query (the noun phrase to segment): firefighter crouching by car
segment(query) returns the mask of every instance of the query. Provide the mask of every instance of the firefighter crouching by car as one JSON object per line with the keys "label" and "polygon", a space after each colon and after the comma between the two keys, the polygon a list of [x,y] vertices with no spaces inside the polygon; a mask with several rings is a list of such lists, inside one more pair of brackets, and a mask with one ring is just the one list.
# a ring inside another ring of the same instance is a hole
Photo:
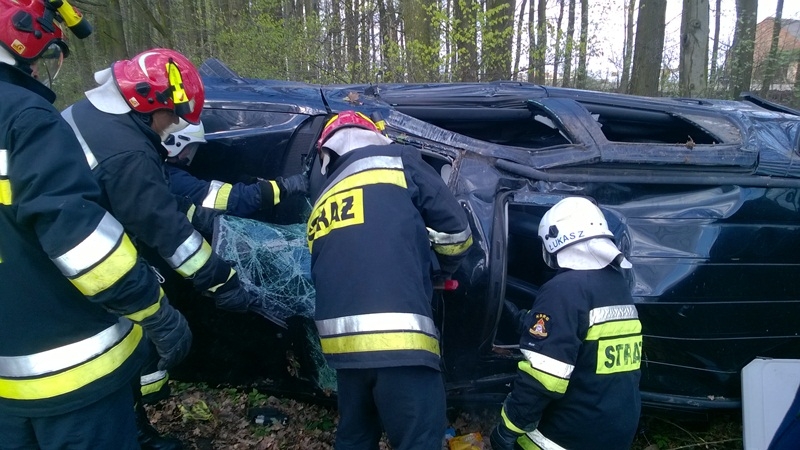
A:
{"label": "firefighter crouching by car", "polygon": [[52,105],[56,95],[33,77],[49,84],[68,52],[60,21],[88,36],[91,29],[68,3],[37,0],[0,0],[0,135],[0,357],[0,447],[18,449],[138,449],[131,386],[149,353],[145,336],[153,341],[161,357],[159,367],[166,368],[180,361],[190,349],[191,334],[184,318],[168,304],[152,271],[138,255],[121,225],[100,205],[101,191],[86,165],[84,154],[72,131]]}
{"label": "firefighter crouching by car", "polygon": [[162,143],[167,153],[166,166],[171,192],[180,197],[188,197],[194,205],[219,211],[223,213],[241,217],[249,217],[260,211],[269,213],[283,200],[290,196],[306,194],[308,189],[308,178],[306,174],[298,174],[287,177],[279,177],[274,180],[255,179],[250,183],[228,183],[216,180],[207,181],[196,178],[186,170],[191,163],[200,144],[206,143],[204,125],[202,124],[190,125],[184,129],[173,133]]}
{"label": "firefighter crouching by car", "polygon": [[465,211],[436,172],[424,162],[417,148],[396,144],[381,134],[373,121],[358,112],[344,111],[332,118],[323,129],[318,145],[322,174],[327,175],[308,221],[308,241],[312,256],[311,267],[316,293],[315,318],[323,352],[329,365],[337,370],[339,422],[336,439],[336,450],[377,449],[383,428],[394,450],[440,450],[446,424],[444,383],[441,375],[438,332],[432,319],[432,246],[444,272],[452,275],[473,240]]}
{"label": "firefighter crouching by car", "polygon": [[502,420],[489,436],[494,450],[511,450],[517,446],[526,449],[630,449],[637,428],[640,411],[639,379],[642,350],[641,326],[628,286],[620,270],[632,267],[614,244],[603,213],[589,199],[570,197],[557,202],[542,218],[538,230],[543,246],[543,257],[549,266],[560,271],[542,286],[525,320],[519,347],[526,359],[520,362],[517,377],[501,411]]}
{"label": "firefighter crouching by car", "polygon": [[[187,214],[194,216],[195,209],[190,207],[181,211],[175,197],[170,193],[164,169],[165,150],[162,141],[188,123],[199,124],[204,101],[204,88],[197,69],[185,56],[174,50],[158,48],[145,51],[128,60],[115,61],[110,68],[95,73],[95,80],[100,86],[86,92],[86,98],[65,109],[62,114],[72,128],[82,146],[88,162],[112,213],[139,244],[155,250],[172,269],[191,282],[196,290],[214,299],[217,308],[244,313],[258,306],[258,299],[249,295],[243,288],[234,269],[213,252],[209,244],[194,227]],[[137,409],[140,426],[140,442],[143,448],[179,448],[179,442],[163,438],[151,427],[140,401]],[[142,392],[158,399],[167,387],[167,372],[144,370],[142,378]]]}

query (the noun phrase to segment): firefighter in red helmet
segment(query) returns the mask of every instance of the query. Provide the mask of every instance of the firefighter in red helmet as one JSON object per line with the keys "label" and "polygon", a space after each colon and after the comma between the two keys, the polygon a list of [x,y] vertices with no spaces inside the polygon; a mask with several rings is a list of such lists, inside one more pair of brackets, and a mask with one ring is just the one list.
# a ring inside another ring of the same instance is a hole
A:
{"label": "firefighter in red helmet", "polygon": [[446,424],[444,383],[440,369],[439,333],[432,317],[433,279],[436,266],[448,275],[454,272],[472,244],[472,235],[466,213],[437,172],[423,160],[418,149],[409,145],[396,144],[379,132],[378,126],[364,114],[352,110],[336,114],[326,125],[317,144],[324,181],[308,222],[307,237],[312,256],[311,269],[316,292],[315,319],[323,352],[329,365],[337,370],[337,390],[340,419],[336,439],[336,450],[375,449],[384,430],[394,450],[440,450]]}
{"label": "firefighter in red helmet", "polygon": [[170,306],[153,272],[139,256],[122,226],[102,205],[102,192],[89,170],[78,140],[52,104],[56,96],[47,86],[57,74],[62,58],[68,54],[62,27],[66,25],[81,38],[92,30],[77,10],[63,0],[0,0],[0,141],[0,375],[0,448],[138,449],[131,384],[137,378],[150,350],[144,336],[152,340],[165,368],[179,362],[188,352],[192,337],[185,319]]}
{"label": "firefighter in red helmet", "polygon": [[[110,67],[94,74],[97,87],[86,92],[86,98],[65,109],[61,114],[71,126],[83,148],[88,163],[101,188],[109,209],[138,243],[156,252],[176,272],[191,282],[196,290],[214,299],[218,308],[244,313],[256,306],[257,299],[244,290],[234,269],[213,252],[209,244],[195,228],[192,221],[197,220],[201,211],[179,201],[170,191],[164,169],[165,149],[161,143],[171,134],[190,124],[199,124],[204,101],[204,87],[197,68],[182,54],[172,49],[157,48],[142,52],[128,60],[115,61]],[[137,408],[143,448],[179,448],[179,442],[168,443],[151,428],[140,402]],[[142,393],[156,396],[167,388],[167,373],[163,370],[144,370],[142,378]]]}

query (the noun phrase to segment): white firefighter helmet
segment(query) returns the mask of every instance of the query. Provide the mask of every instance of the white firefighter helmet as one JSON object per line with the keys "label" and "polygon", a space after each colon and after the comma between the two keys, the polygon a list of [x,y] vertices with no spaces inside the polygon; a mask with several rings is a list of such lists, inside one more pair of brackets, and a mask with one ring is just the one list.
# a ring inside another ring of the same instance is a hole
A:
{"label": "white firefighter helmet", "polygon": [[631,265],[613,242],[614,235],[609,229],[603,213],[597,206],[587,199],[579,197],[568,197],[558,202],[545,213],[539,225],[538,234],[543,244],[543,258],[548,265],[554,268],[560,267],[578,270],[591,270],[600,269],[615,262],[622,268],[630,268]]}
{"label": "white firefighter helmet", "polygon": [[168,157],[175,157],[189,145],[195,143],[206,143],[204,127],[202,122],[196,125],[189,124],[181,130],[170,134],[163,143],[163,145],[167,151]]}

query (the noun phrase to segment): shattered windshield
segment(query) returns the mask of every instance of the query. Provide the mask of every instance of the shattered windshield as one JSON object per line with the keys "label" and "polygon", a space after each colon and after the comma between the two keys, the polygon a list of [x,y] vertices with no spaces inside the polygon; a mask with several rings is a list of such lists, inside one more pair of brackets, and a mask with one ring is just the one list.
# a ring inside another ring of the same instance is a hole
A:
{"label": "shattered windshield", "polygon": [[257,313],[285,328],[295,324],[301,328],[311,355],[305,355],[314,367],[305,371],[322,390],[336,391],[335,371],[327,366],[320,347],[318,335],[314,324],[315,290],[311,280],[310,267],[311,257],[307,244],[305,223],[282,225],[267,223],[255,220],[223,215],[216,221],[213,240],[214,252],[227,261],[236,269],[244,288],[261,299],[261,309]]}
{"label": "shattered windshield", "polygon": [[314,288],[312,284],[310,272],[310,254],[307,246],[305,224],[279,225],[230,216],[221,216],[215,229],[214,251],[236,268],[243,286],[263,300],[264,315],[279,322],[284,326],[289,317],[297,315],[314,318]]}

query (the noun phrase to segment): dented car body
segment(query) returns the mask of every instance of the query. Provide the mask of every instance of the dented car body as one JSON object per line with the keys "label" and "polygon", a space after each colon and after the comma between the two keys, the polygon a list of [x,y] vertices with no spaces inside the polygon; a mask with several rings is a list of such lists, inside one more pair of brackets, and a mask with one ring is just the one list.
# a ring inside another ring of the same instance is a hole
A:
{"label": "dented car body", "polygon": [[[600,205],[618,244],[635,267],[625,273],[643,325],[642,396],[645,407],[702,411],[740,407],[740,370],[755,357],[800,358],[800,137],[800,118],[793,111],[753,99],[734,101],[637,97],[506,82],[450,84],[392,84],[325,86],[241,78],[214,59],[201,66],[207,90],[203,118],[209,139],[189,169],[201,178],[237,182],[247,175],[268,178],[296,173],[315,161],[314,143],[328,114],[350,108],[382,117],[390,138],[416,146],[434,169],[440,172],[469,216],[476,243],[454,277],[460,285],[453,291],[438,291],[433,301],[442,340],[443,364],[450,401],[502,401],[515,374],[518,338],[503,312],[504,299],[529,309],[540,286],[554,274],[543,262],[536,228],[543,213],[565,195],[585,196]],[[313,346],[313,293],[306,296],[296,313],[282,316],[286,329],[259,318],[218,312],[183,289],[179,307],[186,312],[196,336],[192,357],[173,375],[179,379],[258,384],[276,391],[326,397],[335,386],[324,374],[324,362]],[[258,218],[266,223],[302,225],[309,203],[298,200],[285,202],[274,216]],[[311,168],[312,191],[319,181],[318,169]]]}

